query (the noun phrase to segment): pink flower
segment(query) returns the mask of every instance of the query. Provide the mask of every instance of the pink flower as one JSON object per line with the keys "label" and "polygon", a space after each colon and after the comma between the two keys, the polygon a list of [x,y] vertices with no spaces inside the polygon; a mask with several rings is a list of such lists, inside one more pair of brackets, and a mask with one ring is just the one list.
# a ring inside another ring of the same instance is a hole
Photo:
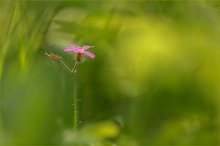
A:
{"label": "pink flower", "polygon": [[87,49],[95,47],[93,46],[85,46],[81,47],[76,45],[70,45],[69,47],[64,49],[65,52],[73,51],[73,52],[77,53],[76,61],[77,59],[77,61],[81,61],[83,59],[84,55],[86,55],[93,59],[94,57],[95,59],[95,55],[93,53],[86,51]]}

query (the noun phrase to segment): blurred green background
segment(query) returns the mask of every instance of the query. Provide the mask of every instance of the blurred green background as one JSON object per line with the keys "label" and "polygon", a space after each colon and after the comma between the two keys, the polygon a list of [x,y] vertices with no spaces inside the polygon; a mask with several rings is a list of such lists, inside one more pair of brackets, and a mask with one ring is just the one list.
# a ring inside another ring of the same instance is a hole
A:
{"label": "blurred green background", "polygon": [[[171,1],[145,1],[139,0],[135,1],[117,0],[56,1],[0,0],[0,7],[0,121],[0,144],[49,144],[63,145],[67,144],[99,146],[106,145],[197,145],[220,145],[219,122],[220,54],[219,46],[220,38],[220,1],[215,0]],[[79,45],[92,45],[96,47],[90,50],[98,57],[92,60],[88,58],[80,64],[77,73],[77,92],[79,111],[79,130],[73,130],[73,109],[72,104],[73,88],[71,75],[59,65],[50,60],[44,55],[45,51],[53,52],[61,56],[69,66],[73,66],[73,53],[64,53],[63,49],[73,42]]]}

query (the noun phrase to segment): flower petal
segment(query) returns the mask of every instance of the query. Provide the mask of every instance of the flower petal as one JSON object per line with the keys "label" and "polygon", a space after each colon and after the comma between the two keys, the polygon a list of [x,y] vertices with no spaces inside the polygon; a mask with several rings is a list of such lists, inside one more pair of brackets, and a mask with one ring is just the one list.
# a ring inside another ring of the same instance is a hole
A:
{"label": "flower petal", "polygon": [[90,48],[93,48],[95,46],[83,46],[82,49],[84,51]]}
{"label": "flower petal", "polygon": [[77,53],[83,53],[83,50],[82,50],[77,47],[69,47],[63,50],[66,52],[71,51],[73,51]]}
{"label": "flower petal", "polygon": [[85,54],[91,58],[95,58],[95,55],[93,53],[89,52],[86,51]]}

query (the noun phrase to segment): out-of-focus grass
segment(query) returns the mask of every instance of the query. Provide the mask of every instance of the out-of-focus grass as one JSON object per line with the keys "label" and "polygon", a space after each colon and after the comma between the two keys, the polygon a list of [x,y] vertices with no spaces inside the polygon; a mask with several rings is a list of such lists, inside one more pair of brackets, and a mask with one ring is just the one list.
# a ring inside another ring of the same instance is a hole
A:
{"label": "out-of-focus grass", "polygon": [[[0,62],[1,92],[1,132],[7,138],[3,139],[5,143],[20,144],[92,144],[96,145],[127,144],[219,144],[219,72],[219,47],[218,42],[220,38],[219,19],[219,1],[202,1],[124,1],[120,2],[114,1],[105,2],[101,1],[92,2],[84,1],[50,1],[46,2],[28,1],[2,1],[0,10],[1,38]],[[62,56],[70,67],[73,61],[72,54],[64,54],[62,50],[70,43],[86,44],[95,46],[94,51],[97,57],[93,60],[88,59],[80,65],[77,74],[79,104],[79,108],[81,122],[79,131],[72,131],[72,85],[70,75],[60,67],[45,58],[44,51],[49,50]]]}
{"label": "out-of-focus grass", "polygon": [[[33,67],[35,64],[36,55],[40,48],[42,50],[42,43],[46,40],[44,39],[52,19],[58,7],[55,5],[51,8],[44,4],[35,2],[35,4],[31,2],[19,1],[1,1],[1,32],[0,34],[1,38],[0,68],[1,90],[1,131],[6,130],[10,138],[10,142],[29,141],[34,142],[34,139],[38,139],[38,135],[37,132],[39,128],[32,124],[39,121],[35,118],[39,118],[34,113],[36,109],[37,113],[45,113],[45,111],[40,111],[44,108],[38,105],[37,110],[31,103],[36,102],[44,103],[47,98],[43,98],[47,93],[48,89],[44,88],[45,92],[43,96],[41,96],[41,90],[39,91],[41,85],[37,83],[36,79],[33,84],[27,82],[32,82],[30,77],[33,71]],[[39,85],[36,90],[31,89],[31,85]],[[39,119],[45,119],[43,114],[41,114]],[[40,96],[42,99],[36,101]],[[46,86],[46,83],[42,84]],[[35,132],[35,135],[31,134]]]}

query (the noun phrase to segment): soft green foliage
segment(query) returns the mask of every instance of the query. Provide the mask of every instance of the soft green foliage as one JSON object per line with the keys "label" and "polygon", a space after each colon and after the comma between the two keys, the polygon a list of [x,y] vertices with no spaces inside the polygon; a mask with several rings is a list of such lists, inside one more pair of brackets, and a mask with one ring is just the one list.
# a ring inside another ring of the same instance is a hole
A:
{"label": "soft green foliage", "polygon": [[[165,144],[169,145],[173,144],[192,144],[204,145],[219,144],[219,122],[220,54],[219,46],[220,34],[220,2],[215,0],[187,1],[113,1],[25,1],[4,1],[0,2],[0,118],[0,144],[58,144],[62,145],[69,144],[99,146],[118,144],[131,145],[150,144],[154,145]],[[73,87],[70,74],[60,66],[50,60],[44,55],[45,50],[61,55],[69,66],[73,65],[73,53],[64,54],[63,49],[71,43],[76,43],[80,45],[95,45],[93,51],[97,57],[93,60],[88,59],[79,65],[76,76],[77,85],[75,88],[79,91],[73,93]],[[72,98],[74,94],[79,99],[78,104],[79,123],[78,130],[73,130],[73,116]]]}

